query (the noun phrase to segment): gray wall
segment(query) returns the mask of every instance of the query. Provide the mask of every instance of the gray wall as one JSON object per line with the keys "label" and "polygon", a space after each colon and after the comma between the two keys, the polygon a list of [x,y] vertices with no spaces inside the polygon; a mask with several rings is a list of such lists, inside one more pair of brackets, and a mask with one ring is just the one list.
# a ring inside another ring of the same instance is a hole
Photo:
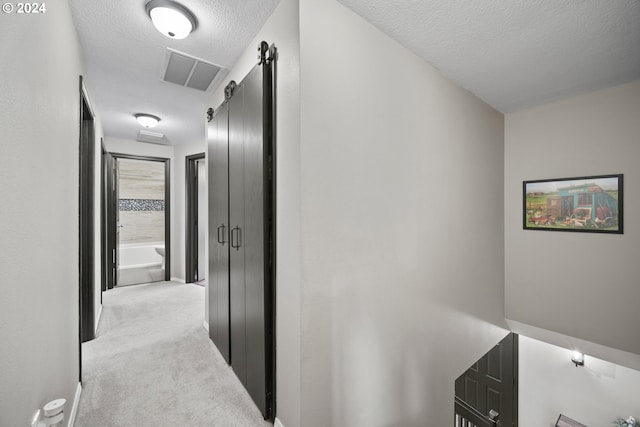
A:
{"label": "gray wall", "polygon": [[[640,232],[636,213],[640,208],[640,143],[640,82],[635,82],[563,101],[507,115],[505,121],[505,273],[506,317],[510,320],[577,338],[570,342],[554,341],[564,347],[580,346],[584,352],[623,363],[619,356],[595,344],[636,354],[636,360],[640,360],[640,334],[638,330],[638,303],[640,299],[638,249],[640,245]],[[623,235],[604,235],[579,233],[532,231],[522,229],[522,180],[607,174],[624,173],[624,198],[625,228]],[[516,331],[521,331],[517,323],[512,323]]]}
{"label": "gray wall", "polygon": [[54,398],[67,398],[67,415],[70,411],[79,378],[78,299],[78,206],[79,92],[78,77],[82,72],[80,49],[67,2],[63,1],[48,6],[46,14],[31,17],[0,13],[0,26],[3,31],[0,53],[3,63],[0,78],[0,127],[2,131],[2,155],[0,159],[0,186],[3,199],[0,211],[0,233],[2,237],[0,267],[2,289],[0,295],[0,426],[22,426],[27,424],[35,410]]}
{"label": "gray wall", "polygon": [[217,108],[224,99],[223,89],[231,79],[240,81],[257,62],[257,47],[262,40],[275,44],[279,50],[277,66],[277,104],[276,113],[277,151],[276,155],[277,169],[277,256],[276,263],[277,285],[276,293],[277,317],[276,322],[277,358],[277,411],[279,420],[287,427],[303,426],[300,420],[300,313],[301,309],[300,290],[301,285],[300,268],[300,112],[299,11],[298,0],[281,0],[275,11],[237,61],[210,101],[210,106]]}
{"label": "gray wall", "polygon": [[503,288],[503,115],[441,76],[438,71],[335,1],[302,0],[300,7],[301,55],[301,93],[302,343],[302,422],[303,426],[444,426],[452,423],[455,379],[505,335]]}

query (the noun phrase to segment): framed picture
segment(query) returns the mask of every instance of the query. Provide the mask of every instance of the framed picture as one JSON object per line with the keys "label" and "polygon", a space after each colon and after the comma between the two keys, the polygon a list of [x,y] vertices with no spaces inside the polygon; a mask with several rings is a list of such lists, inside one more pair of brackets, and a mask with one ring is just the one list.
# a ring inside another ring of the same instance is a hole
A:
{"label": "framed picture", "polygon": [[528,230],[566,231],[583,232],[610,233],[623,234],[623,174],[607,175],[527,181],[523,181],[523,229]]}
{"label": "framed picture", "polygon": [[555,427],[587,427],[587,426],[561,414],[558,419],[555,425]]}

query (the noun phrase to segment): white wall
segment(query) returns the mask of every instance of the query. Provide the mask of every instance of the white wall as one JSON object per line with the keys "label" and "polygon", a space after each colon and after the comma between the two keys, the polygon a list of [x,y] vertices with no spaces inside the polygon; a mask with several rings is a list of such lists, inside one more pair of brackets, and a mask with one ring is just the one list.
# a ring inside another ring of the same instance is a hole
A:
{"label": "white wall", "polygon": [[[593,343],[635,354],[640,362],[640,335],[638,331],[638,302],[640,298],[638,250],[640,246],[640,228],[635,214],[640,208],[640,143],[640,82],[634,82],[563,101],[507,115],[505,121],[505,270],[506,317],[510,320],[584,340],[586,347]],[[624,173],[624,235],[532,231],[522,229],[522,180],[609,174]],[[600,348],[597,353],[605,359],[622,363],[613,352]],[[515,332],[521,332],[517,323],[512,322]]]}
{"label": "white wall", "polygon": [[302,426],[445,426],[453,422],[454,380],[506,334],[503,301],[503,115],[444,78],[438,71],[335,1],[302,0],[300,6],[301,60],[302,328]]}
{"label": "white wall", "polygon": [[630,369],[586,355],[584,367],[576,367],[570,360],[572,354],[571,350],[526,337],[520,336],[519,347],[519,427],[553,427],[560,413],[589,426],[608,426],[617,417],[640,416],[640,371]]}
{"label": "white wall", "polygon": [[78,235],[79,125],[79,76],[82,72],[80,49],[67,2],[63,1],[49,6],[46,13],[34,17],[0,13],[2,71],[0,75],[0,128],[2,136],[2,155],[0,159],[0,184],[2,199],[0,214],[1,255],[0,260],[0,342],[0,426],[22,426],[27,424],[35,410],[54,398],[65,397],[69,414],[79,378]]}
{"label": "white wall", "polygon": [[108,152],[143,156],[162,157],[173,159],[174,151],[174,146],[156,144],[144,143],[133,140],[124,139],[107,136],[104,141]]}
{"label": "white wall", "polygon": [[276,271],[277,276],[276,299],[276,348],[277,415],[286,427],[302,426],[300,419],[300,231],[300,150],[299,31],[298,0],[281,0],[276,10],[236,62],[229,74],[212,97],[210,106],[217,108],[224,99],[224,88],[232,78],[239,82],[257,62],[257,49],[260,41],[264,40],[277,46],[278,50],[277,73],[276,141],[277,183],[277,248]]}

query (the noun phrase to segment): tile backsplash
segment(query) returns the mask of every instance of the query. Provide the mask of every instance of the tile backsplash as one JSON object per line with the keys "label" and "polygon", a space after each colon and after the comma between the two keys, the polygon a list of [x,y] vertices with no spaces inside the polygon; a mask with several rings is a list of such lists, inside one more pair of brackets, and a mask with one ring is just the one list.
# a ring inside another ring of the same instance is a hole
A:
{"label": "tile backsplash", "polygon": [[165,203],[164,200],[144,199],[119,199],[119,211],[164,211],[165,207]]}

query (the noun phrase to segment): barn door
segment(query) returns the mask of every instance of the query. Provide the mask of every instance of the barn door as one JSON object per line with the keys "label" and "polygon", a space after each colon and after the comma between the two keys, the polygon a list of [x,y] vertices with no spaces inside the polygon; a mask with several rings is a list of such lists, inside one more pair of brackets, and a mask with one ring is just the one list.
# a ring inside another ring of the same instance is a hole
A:
{"label": "barn door", "polygon": [[263,66],[258,66],[237,86],[229,103],[229,202],[230,236],[230,288],[231,366],[265,417],[269,417],[269,387],[268,334],[271,327],[270,302],[270,291],[271,287],[269,262],[270,250],[269,218],[270,182],[268,174],[268,151],[269,143],[265,126],[265,116],[271,114],[265,111],[263,100],[264,95]]}
{"label": "barn door", "polygon": [[228,107],[225,102],[211,120],[208,126],[209,168],[208,182],[209,202],[209,313],[209,335],[226,361],[230,363],[229,296],[229,207],[228,188],[229,184],[228,133]]}
{"label": "barn door", "polygon": [[209,290],[210,332],[212,338],[266,419],[274,417],[273,385],[274,371],[274,348],[273,325],[274,318],[275,196],[274,136],[273,121],[273,71],[276,48],[262,41],[260,46],[261,60],[239,84],[231,80],[225,91],[225,102],[215,111],[209,111],[210,197],[210,276],[213,280]]}
{"label": "barn door", "polygon": [[456,427],[461,426],[486,426],[517,427],[517,365],[518,355],[517,334],[511,333],[494,347],[455,381],[455,399]]}

